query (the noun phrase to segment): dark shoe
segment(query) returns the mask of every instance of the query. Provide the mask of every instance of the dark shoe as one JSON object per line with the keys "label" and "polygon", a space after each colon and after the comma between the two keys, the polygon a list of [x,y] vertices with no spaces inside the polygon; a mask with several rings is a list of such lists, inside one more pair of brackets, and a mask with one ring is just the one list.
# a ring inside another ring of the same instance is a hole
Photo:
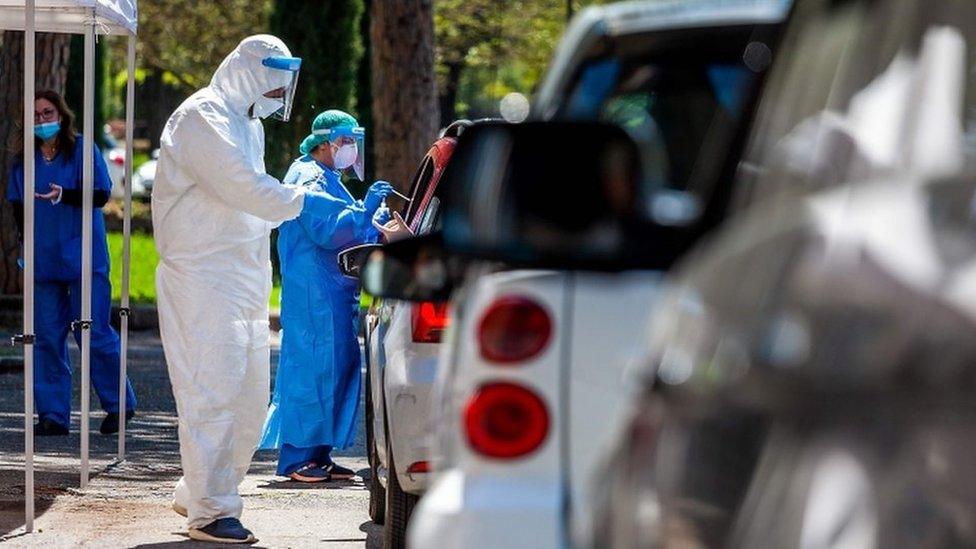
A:
{"label": "dark shoe", "polygon": [[[107,413],[100,426],[100,432],[105,435],[118,433],[119,429],[119,413]],[[127,410],[125,415],[126,426],[136,413],[132,410]]]}
{"label": "dark shoe", "polygon": [[189,537],[194,540],[211,542],[216,543],[234,543],[239,544],[254,543],[256,540],[251,531],[247,530],[237,518],[221,518],[201,528],[193,528],[189,529]]}
{"label": "dark shoe", "polygon": [[50,419],[44,418],[39,421],[34,427],[34,436],[67,436],[69,432],[68,428]]}
{"label": "dark shoe", "polygon": [[291,479],[299,482],[310,483],[325,482],[330,480],[330,476],[329,472],[318,466],[314,463],[309,463],[288,475]]}
{"label": "dark shoe", "polygon": [[355,472],[350,469],[340,466],[333,462],[321,468],[330,474],[331,479],[338,480],[349,480],[355,476]]}

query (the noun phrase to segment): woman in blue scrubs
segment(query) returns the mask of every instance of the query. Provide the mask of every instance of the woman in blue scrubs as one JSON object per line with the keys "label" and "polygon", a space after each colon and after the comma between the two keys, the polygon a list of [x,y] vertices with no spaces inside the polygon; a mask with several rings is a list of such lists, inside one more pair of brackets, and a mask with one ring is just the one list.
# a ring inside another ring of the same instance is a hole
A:
{"label": "woman in blue scrubs", "polygon": [[[71,394],[71,368],[66,338],[71,330],[80,348],[81,330],[72,328],[72,321],[81,319],[81,263],[83,143],[74,128],[74,115],[57,92],[41,91],[35,95],[35,188],[25,194],[23,153],[14,162],[8,179],[7,200],[12,203],[20,230],[23,235],[23,203],[25,199],[35,199],[35,348],[34,379],[35,404],[39,421],[34,430],[37,436],[67,435],[70,424]],[[97,147],[93,147],[93,256],[91,350],[91,380],[106,415],[99,430],[104,434],[116,433],[119,427],[119,378],[120,338],[110,324],[111,292],[109,277],[109,260],[104,219],[101,209],[108,201],[112,185],[104,160]],[[127,380],[126,422],[133,416],[137,400]]]}
{"label": "woman in blue scrubs", "polygon": [[386,223],[389,214],[379,207],[392,188],[389,183],[378,181],[372,185],[363,201],[356,200],[341,181],[342,171],[351,170],[362,178],[363,129],[350,114],[330,109],[318,115],[313,122],[312,132],[300,146],[302,156],[295,160],[283,179],[284,183],[310,186],[342,203],[343,207],[336,217],[328,220],[299,218],[283,223],[279,229],[278,244],[282,281],[281,306],[282,344],[273,397],[265,425],[260,449],[280,448],[277,474],[303,482],[318,482],[351,478],[354,472],[334,463],[330,457],[331,449],[348,447],[354,442],[360,387],[360,350],[353,326],[358,290],[357,282],[343,276],[338,269],[337,253],[350,246],[379,240],[379,231],[372,225]]}

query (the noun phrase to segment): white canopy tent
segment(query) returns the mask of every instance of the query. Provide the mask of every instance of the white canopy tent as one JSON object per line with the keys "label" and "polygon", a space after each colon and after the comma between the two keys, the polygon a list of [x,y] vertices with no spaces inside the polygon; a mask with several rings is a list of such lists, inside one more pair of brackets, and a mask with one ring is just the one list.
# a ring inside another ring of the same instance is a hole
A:
{"label": "white canopy tent", "polygon": [[[84,34],[86,24],[92,17],[93,13],[98,22],[98,34],[135,35],[137,30],[137,9],[135,0],[34,0],[34,31],[39,32],[49,32],[79,34]],[[22,30],[26,29],[25,4],[24,0],[0,0],[0,30]]]}
{"label": "white canopy tent", "polygon": [[[127,61],[128,75],[126,102],[126,163],[124,173],[125,189],[121,332],[122,344],[120,364],[120,421],[118,437],[118,460],[124,459],[125,447],[126,372],[127,368],[131,210],[132,143],[133,139],[135,55],[137,24],[136,0],[0,0],[0,29],[25,31],[24,94],[24,156],[29,159],[35,156],[34,136],[35,52],[35,32],[84,34],[84,95],[83,146],[86,151],[92,150],[94,130],[94,56],[96,35],[119,35],[128,37]],[[82,349],[81,386],[81,463],[80,486],[86,489],[89,479],[90,344],[92,271],[93,155],[83,155],[82,279],[81,316],[74,325],[81,330]],[[23,333],[17,339],[24,345],[25,392],[25,530],[32,533],[34,514],[33,451],[34,279],[34,203],[28,199],[24,201],[24,292]],[[30,197],[34,184],[34,162],[27,161],[24,167],[25,196]]]}

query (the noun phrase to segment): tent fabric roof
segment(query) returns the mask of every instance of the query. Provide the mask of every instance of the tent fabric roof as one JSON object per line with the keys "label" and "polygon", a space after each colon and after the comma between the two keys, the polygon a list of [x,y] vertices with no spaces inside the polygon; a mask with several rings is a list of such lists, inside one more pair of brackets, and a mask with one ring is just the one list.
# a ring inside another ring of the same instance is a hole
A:
{"label": "tent fabric roof", "polygon": [[[136,0],[35,0],[35,29],[39,32],[52,32],[82,34],[85,29],[85,22],[89,17],[90,11],[94,9],[97,21],[96,33],[103,34],[123,35],[137,32],[137,13]],[[0,30],[24,30],[25,0],[0,0]]]}

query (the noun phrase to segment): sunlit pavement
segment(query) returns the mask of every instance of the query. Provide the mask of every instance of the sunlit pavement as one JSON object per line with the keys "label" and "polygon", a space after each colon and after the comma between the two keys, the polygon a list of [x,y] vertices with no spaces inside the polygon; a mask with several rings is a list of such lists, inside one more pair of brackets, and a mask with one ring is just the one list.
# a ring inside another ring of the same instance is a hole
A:
{"label": "sunlit pavement", "polygon": [[[175,407],[159,342],[154,334],[134,333],[129,368],[139,400],[139,413],[129,426],[127,461],[115,465],[116,438],[98,434],[97,429],[103,415],[93,394],[91,451],[93,479],[87,490],[78,490],[79,416],[74,414],[71,437],[36,438],[36,508],[35,534],[23,535],[23,375],[8,368],[0,370],[0,542],[5,547],[167,547],[179,545],[202,547],[209,545],[188,540],[183,519],[169,509],[172,487],[180,474]],[[242,488],[246,507],[241,521],[259,537],[258,547],[379,547],[381,530],[370,522],[367,513],[368,493],[360,479],[311,487],[274,477],[275,452],[259,452]],[[368,475],[361,431],[354,447],[336,454],[337,462]],[[79,376],[75,376],[74,410],[78,409]]]}

